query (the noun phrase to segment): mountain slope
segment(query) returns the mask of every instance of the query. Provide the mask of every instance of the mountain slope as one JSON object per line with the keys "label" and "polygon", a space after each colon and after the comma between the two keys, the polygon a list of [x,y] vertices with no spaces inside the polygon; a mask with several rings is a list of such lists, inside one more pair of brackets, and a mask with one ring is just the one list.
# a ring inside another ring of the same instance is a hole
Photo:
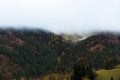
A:
{"label": "mountain slope", "polygon": [[118,34],[108,33],[101,33],[91,36],[84,40],[76,42],[76,44],[75,44],[70,41],[66,41],[63,37],[63,36],[52,33],[47,31],[41,30],[24,30],[6,29],[1,29],[0,32],[0,58],[1,62],[0,75],[1,78],[9,80],[16,79],[21,79],[19,78],[24,77],[28,78],[30,77],[34,78],[37,77],[41,77],[47,74],[54,73],[60,73],[71,72],[74,65],[74,64],[78,63],[81,59],[81,58],[85,58],[91,65],[92,67],[96,69],[100,69],[104,68],[109,69],[114,67],[118,64],[120,64],[120,37]]}

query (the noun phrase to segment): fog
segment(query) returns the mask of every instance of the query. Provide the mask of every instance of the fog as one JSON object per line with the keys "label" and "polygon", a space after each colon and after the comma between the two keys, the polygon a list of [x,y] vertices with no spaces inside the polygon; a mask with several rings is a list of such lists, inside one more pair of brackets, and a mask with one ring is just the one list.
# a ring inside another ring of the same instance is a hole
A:
{"label": "fog", "polygon": [[120,32],[120,0],[0,0],[0,26],[3,27],[9,27],[20,28],[24,27],[33,28],[40,28],[52,31],[58,33],[83,33],[97,31],[113,31]]}

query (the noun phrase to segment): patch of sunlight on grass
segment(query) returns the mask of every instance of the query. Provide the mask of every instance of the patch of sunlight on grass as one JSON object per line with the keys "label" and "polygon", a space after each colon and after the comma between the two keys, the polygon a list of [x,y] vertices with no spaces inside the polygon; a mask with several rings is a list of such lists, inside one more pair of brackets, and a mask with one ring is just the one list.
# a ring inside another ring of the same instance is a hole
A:
{"label": "patch of sunlight on grass", "polygon": [[114,80],[118,80],[119,77],[120,79],[120,68],[116,68],[116,69],[107,70],[101,69],[103,70],[98,70],[97,73],[98,76],[97,76],[96,80],[110,80],[112,76]]}

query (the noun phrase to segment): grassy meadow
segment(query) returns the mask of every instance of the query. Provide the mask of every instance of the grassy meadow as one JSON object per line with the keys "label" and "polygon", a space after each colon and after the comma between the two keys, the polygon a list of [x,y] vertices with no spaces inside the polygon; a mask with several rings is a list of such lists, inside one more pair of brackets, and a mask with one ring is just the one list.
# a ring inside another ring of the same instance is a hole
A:
{"label": "grassy meadow", "polygon": [[98,70],[97,73],[98,77],[97,75],[96,80],[111,80],[109,79],[113,78],[113,80],[119,80],[120,76],[120,68],[115,68],[117,69],[106,70],[102,69],[104,70]]}

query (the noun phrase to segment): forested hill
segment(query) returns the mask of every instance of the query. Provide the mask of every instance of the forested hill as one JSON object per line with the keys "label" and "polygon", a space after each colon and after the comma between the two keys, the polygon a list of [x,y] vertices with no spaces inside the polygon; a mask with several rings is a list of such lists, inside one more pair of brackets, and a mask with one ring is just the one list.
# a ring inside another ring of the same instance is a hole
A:
{"label": "forested hill", "polygon": [[41,77],[47,74],[53,73],[57,73],[72,72],[74,64],[79,63],[81,59],[82,58],[86,59],[91,66],[96,69],[100,69],[104,68],[109,69],[114,67],[118,64],[120,64],[120,37],[118,34],[108,33],[104,33],[96,34],[84,40],[79,42],[73,43],[71,41],[67,41],[60,35],[55,34],[48,31],[40,30],[32,30],[28,29],[24,30],[6,29],[0,29],[0,78],[4,80],[11,80],[16,79],[18,80],[22,77],[30,78],[29,77],[33,78],[37,77]]}

